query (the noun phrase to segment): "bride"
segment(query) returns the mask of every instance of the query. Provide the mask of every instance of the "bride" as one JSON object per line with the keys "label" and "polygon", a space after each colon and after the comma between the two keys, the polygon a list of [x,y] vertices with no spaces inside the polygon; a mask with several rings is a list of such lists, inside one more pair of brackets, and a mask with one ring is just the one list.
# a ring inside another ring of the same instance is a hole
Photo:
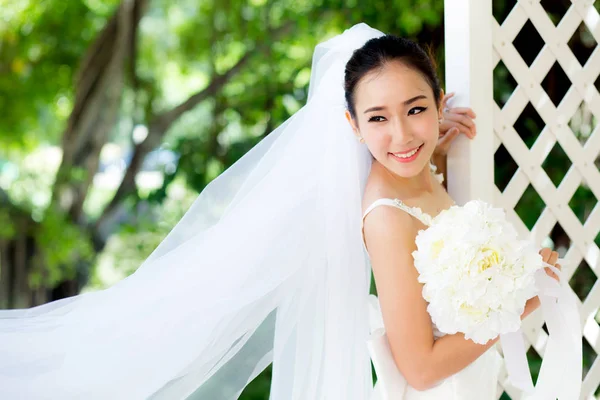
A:
{"label": "bride", "polygon": [[[413,400],[422,399],[497,399],[496,391],[500,357],[493,347],[497,338],[482,346],[466,339],[462,334],[444,336],[431,322],[411,254],[416,250],[415,238],[420,230],[426,229],[431,219],[441,211],[450,207],[455,203],[427,167],[438,142],[438,125],[443,121],[441,88],[434,69],[426,53],[411,41],[393,36],[383,36],[369,41],[354,53],[346,67],[345,86],[348,108],[346,115],[356,136],[364,143],[374,158],[363,197],[364,238],[374,275],[386,334],[394,361],[400,373],[386,395],[386,381],[378,389],[377,395],[386,398]],[[543,258],[551,264],[555,264],[559,254],[544,248]],[[539,300],[535,298],[529,301],[522,319],[539,306]],[[373,358],[377,369],[380,360]]]}
{"label": "bride", "polygon": [[[457,335],[442,336],[431,323],[410,256],[417,231],[425,227],[428,215],[434,215],[454,203],[431,172],[429,162],[435,152],[443,154],[459,131],[475,136],[469,108],[443,112],[445,99],[428,56],[412,41],[392,37],[360,24],[316,47],[307,104],[207,187],[169,235],[135,273],[107,290],[80,295],[29,309],[0,311],[0,399],[236,399],[248,383],[272,362],[273,371],[270,400],[365,400],[371,398],[416,399],[496,399],[498,356],[490,343],[480,346]],[[367,342],[370,338],[369,305],[371,265],[379,295],[383,321],[398,375],[373,387]],[[554,265],[557,254],[543,250],[544,259]],[[538,306],[535,299],[529,302],[523,317]]]}

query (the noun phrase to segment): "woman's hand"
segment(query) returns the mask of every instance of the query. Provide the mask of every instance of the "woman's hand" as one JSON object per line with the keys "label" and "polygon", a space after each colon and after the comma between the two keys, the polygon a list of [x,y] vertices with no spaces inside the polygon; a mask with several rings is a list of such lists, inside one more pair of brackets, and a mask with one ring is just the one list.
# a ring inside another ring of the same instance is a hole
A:
{"label": "woman's hand", "polygon": [[473,120],[476,116],[472,109],[467,107],[447,108],[447,101],[454,96],[454,93],[448,93],[442,100],[443,117],[439,129],[439,139],[434,153],[439,156],[445,156],[447,153],[453,140],[461,133],[465,134],[469,139],[473,139],[476,134],[476,127]]}
{"label": "woman's hand", "polygon": [[[552,265],[557,269],[561,270],[561,266],[557,262],[559,256],[557,252],[553,251],[549,248],[542,248],[539,253],[542,257],[542,260],[546,263]],[[521,319],[523,319],[533,312],[540,306],[540,299],[536,296],[527,301],[524,312],[521,316]],[[559,277],[549,268],[545,266],[545,272],[551,277],[559,281]]]}
{"label": "woman's hand", "polygon": [[[553,266],[559,270],[561,270],[561,266],[557,262],[559,255],[556,251],[552,251],[551,249],[547,248],[542,248],[539,253],[541,255],[544,262]],[[559,278],[550,268],[546,267],[545,268],[546,273],[551,277],[560,282]]]}

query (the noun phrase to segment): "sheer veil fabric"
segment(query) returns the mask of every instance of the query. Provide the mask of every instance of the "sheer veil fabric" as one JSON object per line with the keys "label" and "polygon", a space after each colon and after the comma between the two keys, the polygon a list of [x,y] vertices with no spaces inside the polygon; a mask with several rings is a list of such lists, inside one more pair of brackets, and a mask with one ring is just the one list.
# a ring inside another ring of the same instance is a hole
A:
{"label": "sheer veil fabric", "polygon": [[236,399],[246,385],[272,362],[273,366],[271,400],[320,399],[368,400],[372,390],[371,368],[366,343],[369,336],[368,305],[370,271],[361,240],[361,197],[372,161],[368,150],[357,141],[344,117],[345,103],[343,89],[344,66],[354,50],[381,33],[362,23],[315,47],[308,103],[208,186],[169,235],[134,274],[106,290],[81,295],[29,309],[0,311],[0,399]]}

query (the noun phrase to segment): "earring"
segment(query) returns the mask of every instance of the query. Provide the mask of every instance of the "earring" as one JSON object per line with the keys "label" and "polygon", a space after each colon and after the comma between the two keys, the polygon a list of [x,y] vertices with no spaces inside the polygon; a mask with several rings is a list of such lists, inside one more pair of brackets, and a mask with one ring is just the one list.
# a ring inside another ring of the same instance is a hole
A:
{"label": "earring", "polygon": [[359,136],[358,139],[360,143],[364,143],[365,142],[363,137],[361,136]]}
{"label": "earring", "polygon": [[443,121],[443,118],[439,118],[438,123],[439,121],[440,126]]}

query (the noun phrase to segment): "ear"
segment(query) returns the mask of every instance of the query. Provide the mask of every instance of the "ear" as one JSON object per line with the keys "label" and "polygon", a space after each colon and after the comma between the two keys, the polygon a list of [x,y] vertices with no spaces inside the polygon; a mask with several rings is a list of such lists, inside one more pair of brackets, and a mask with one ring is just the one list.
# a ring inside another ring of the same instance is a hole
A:
{"label": "ear", "polygon": [[361,135],[360,134],[357,126],[354,119],[353,118],[348,109],[345,112],[345,116],[348,121],[349,122],[354,133],[357,138],[360,138]]}
{"label": "ear", "polygon": [[438,119],[441,118],[443,118],[443,111],[446,105],[444,101],[445,93],[443,89],[441,89],[440,92],[439,104],[438,113]]}

